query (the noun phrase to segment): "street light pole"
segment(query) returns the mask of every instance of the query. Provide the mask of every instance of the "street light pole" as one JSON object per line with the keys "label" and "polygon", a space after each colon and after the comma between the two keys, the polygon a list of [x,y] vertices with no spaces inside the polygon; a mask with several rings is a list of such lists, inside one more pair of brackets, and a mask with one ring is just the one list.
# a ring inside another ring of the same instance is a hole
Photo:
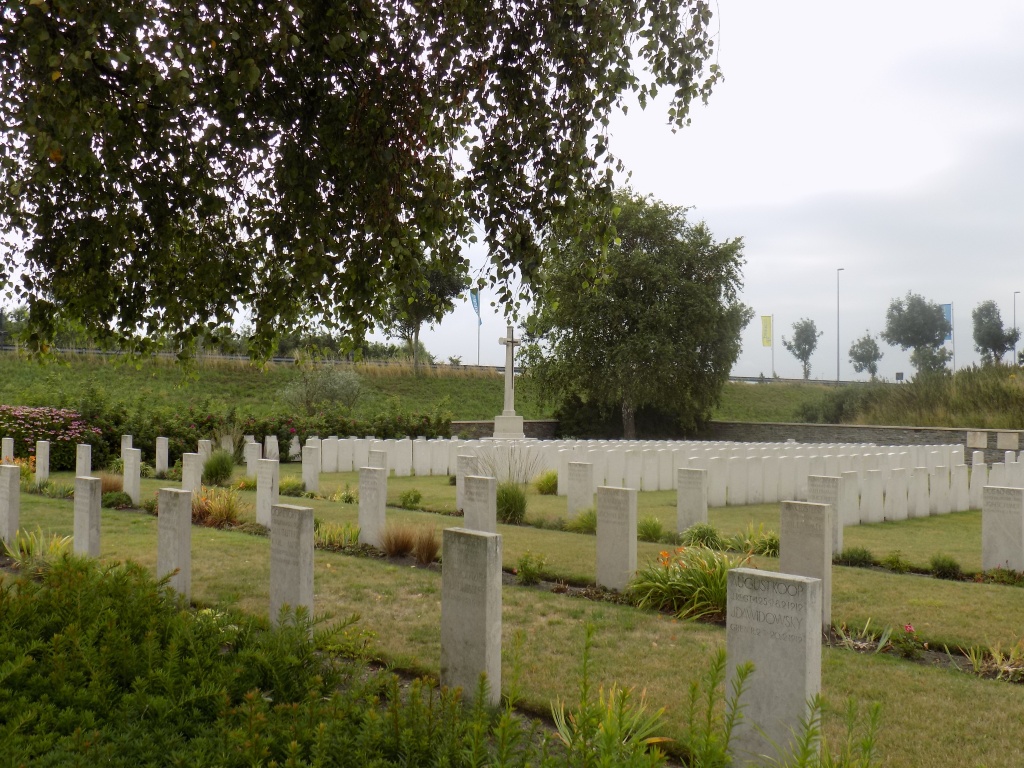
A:
{"label": "street light pole", "polygon": [[840,298],[839,289],[839,284],[840,272],[844,271],[844,268],[837,268],[837,366],[836,383],[839,384],[840,380],[840,334],[839,330],[840,326],[839,319],[840,321],[839,302]]}
{"label": "street light pole", "polygon": [[[1022,291],[1014,291],[1013,296],[1013,319],[1014,331],[1018,332],[1016,314],[1016,296]],[[1014,347],[1013,358],[1010,365],[1017,365],[1017,343],[1015,338]]]}

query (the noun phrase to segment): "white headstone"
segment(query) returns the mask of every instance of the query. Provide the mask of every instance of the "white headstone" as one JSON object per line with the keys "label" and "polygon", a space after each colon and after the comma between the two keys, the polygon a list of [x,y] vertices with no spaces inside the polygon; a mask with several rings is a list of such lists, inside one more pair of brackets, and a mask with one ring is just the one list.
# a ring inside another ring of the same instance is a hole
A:
{"label": "white headstone", "polygon": [[641,452],[642,469],[641,486],[640,490],[647,491],[655,491],[659,490],[659,460],[657,451],[648,449]]}
{"label": "white headstone", "polygon": [[198,447],[197,452],[200,456],[203,464],[212,456],[213,450],[213,440],[201,439],[198,442]]}
{"label": "white headstone", "polygon": [[266,435],[264,439],[263,458],[269,460],[280,460],[280,449],[277,435]]}
{"label": "white headstone", "polygon": [[337,436],[329,436],[321,442],[321,459],[322,463],[321,470],[324,473],[334,473],[338,472],[339,456],[339,440]]}
{"label": "white headstone", "polygon": [[710,508],[724,507],[726,502],[728,483],[728,469],[725,458],[717,456],[708,459],[707,465],[708,477],[708,504]]}
{"label": "white headstone", "polygon": [[367,466],[385,470],[386,473],[388,469],[387,451],[372,449],[368,451],[367,462]]}
{"label": "white headstone", "polygon": [[75,482],[75,489],[73,507],[73,550],[75,554],[99,558],[100,552],[102,482],[99,478],[90,477],[76,477]]}
{"label": "white headstone", "polygon": [[621,591],[625,589],[636,570],[637,560],[637,490],[601,487],[597,490],[597,544],[596,581],[598,586]]}
{"label": "white headstone", "polygon": [[735,567],[728,574],[727,642],[728,691],[734,681],[736,666],[752,661],[755,671],[748,679],[743,701],[743,715],[733,731],[731,749],[739,765],[761,765],[761,755],[775,754],[775,744],[789,754],[795,734],[809,715],[809,701],[820,692],[821,668],[821,581],[810,578]]}
{"label": "white headstone", "polygon": [[728,493],[727,500],[729,506],[747,505],[748,501],[748,470],[745,458],[734,456],[728,460]]}
{"label": "white headstone", "polygon": [[909,476],[907,470],[901,467],[891,470],[885,489],[884,512],[886,521],[901,521],[907,519],[909,515],[908,501],[909,497]]}
{"label": "white headstone", "polygon": [[580,511],[594,506],[593,464],[581,462],[569,462],[568,469],[567,517],[571,520]]}
{"label": "white headstone", "polygon": [[471,530],[497,534],[497,480],[492,477],[487,477],[468,475],[465,479],[464,502],[464,528]]}
{"label": "white headstone", "polygon": [[[831,551],[837,553],[843,551],[843,522],[839,513],[840,488],[841,478],[830,476],[812,476],[808,476],[808,502],[827,505],[830,509],[829,519],[832,526],[831,539]],[[806,573],[802,571],[788,571],[784,568],[780,568],[784,572],[815,576],[815,574]]]}
{"label": "white headstone", "polygon": [[0,540],[14,546],[20,522],[20,469],[17,465],[9,464],[0,465]]}
{"label": "white headstone", "polygon": [[201,492],[202,488],[203,462],[201,456],[197,453],[185,453],[182,457],[182,489],[197,494]]}
{"label": "white headstone", "polygon": [[155,452],[154,467],[155,473],[162,475],[168,471],[169,467],[169,438],[158,435],[155,442]]}
{"label": "white headstone", "polygon": [[123,461],[123,490],[130,498],[134,507],[139,507],[141,500],[141,449],[131,448],[124,450]]}
{"label": "white headstone", "polygon": [[291,609],[305,608],[307,618],[312,619],[314,604],[314,521],[312,508],[275,504],[271,510],[270,557],[270,618],[272,625],[278,625],[283,607],[287,606]]}
{"label": "white headstone", "polygon": [[441,652],[440,675],[441,684],[449,689],[462,688],[464,699],[469,700],[477,691],[481,675],[486,676],[488,696],[487,706],[497,706],[501,700],[502,562],[502,537],[496,534],[449,527],[443,533],[443,555],[441,613]]}
{"label": "white headstone", "polygon": [[[826,632],[831,626],[832,541],[834,508],[831,504],[783,501],[780,510],[780,552],[779,569],[781,573],[803,576],[821,580],[821,626]],[[825,479],[810,475],[809,492],[815,479]],[[826,478],[834,481],[838,478]]]}
{"label": "white headstone", "polygon": [[1020,572],[1024,570],[1024,489],[988,486],[984,488],[982,515],[982,570],[1002,568]]}
{"label": "white headstone", "polygon": [[950,499],[952,511],[959,512],[967,511],[970,507],[969,488],[969,470],[966,464],[957,464],[952,467],[951,483],[950,490]]}
{"label": "white headstone", "polygon": [[177,571],[169,580],[169,586],[189,600],[191,592],[191,529],[192,495],[188,491],[170,488],[161,488],[158,493],[158,540],[157,579]]}
{"label": "white headstone", "polygon": [[251,443],[246,443],[244,447],[244,459],[246,467],[246,475],[250,477],[255,477],[257,473],[257,463],[262,457],[262,445],[258,443],[253,442]]}
{"label": "white headstone", "polygon": [[694,525],[707,522],[708,502],[707,471],[702,469],[681,468],[677,470],[677,532],[682,532]]}
{"label": "white headstone", "polygon": [[969,509],[981,509],[983,500],[983,489],[985,485],[990,484],[988,481],[988,468],[984,461],[984,456],[978,457],[979,451],[974,454],[970,473],[969,490]]}
{"label": "white headstone", "polygon": [[41,440],[36,442],[36,459],[35,482],[38,486],[48,480],[49,476],[49,453],[50,445],[49,441]]}
{"label": "white headstone", "polygon": [[91,460],[92,446],[89,444],[78,444],[76,447],[76,465],[75,476],[91,476]]}
{"label": "white headstone", "polygon": [[879,523],[884,521],[884,490],[882,474],[881,470],[865,470],[861,485],[860,518],[862,523]]}
{"label": "white headstone", "polygon": [[121,435],[120,452],[120,457],[123,462],[124,456],[124,452],[128,449],[133,447],[133,435]]}
{"label": "white headstone", "polygon": [[5,437],[0,440],[0,463],[11,463],[15,457],[14,448],[14,438]]}
{"label": "white headstone", "polygon": [[350,472],[354,470],[354,458],[355,438],[343,439],[339,438],[338,447],[338,472]]}
{"label": "white headstone", "polygon": [[307,445],[302,448],[302,479],[306,492],[319,493],[319,476],[322,462],[321,455],[321,449],[315,445]]}
{"label": "white headstone", "polygon": [[359,544],[367,544],[377,548],[381,548],[386,521],[387,472],[382,468],[362,467],[359,471],[359,497],[358,520],[360,529],[359,536]]}
{"label": "white headstone", "polygon": [[908,518],[915,518],[929,517],[930,513],[929,486],[929,470],[923,466],[911,468],[908,492]]}
{"label": "white headstone", "polygon": [[270,529],[272,521],[272,508],[278,503],[279,495],[279,461],[275,459],[259,459],[256,463],[257,491],[256,508],[256,522]]}
{"label": "white headstone", "polygon": [[[842,527],[860,525],[860,480],[857,472],[853,471],[841,472],[837,512]],[[842,551],[842,547],[838,551]]]}

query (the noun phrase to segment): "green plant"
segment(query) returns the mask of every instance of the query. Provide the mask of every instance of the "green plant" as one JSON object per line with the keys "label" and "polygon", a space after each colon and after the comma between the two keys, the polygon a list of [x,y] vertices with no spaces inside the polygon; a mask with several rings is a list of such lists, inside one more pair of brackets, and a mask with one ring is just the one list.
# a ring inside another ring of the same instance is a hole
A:
{"label": "green plant", "polygon": [[890,627],[881,631],[870,629],[871,619],[869,618],[862,629],[856,630],[850,630],[845,623],[835,628],[835,632],[838,638],[838,644],[843,648],[856,651],[878,653],[886,649],[889,645],[889,639],[892,631]]}
{"label": "green plant", "polygon": [[153,497],[143,500],[142,505],[142,509],[148,513],[155,516],[159,514],[158,496],[154,495]]}
{"label": "green plant", "polygon": [[638,540],[648,542],[659,542],[665,533],[664,527],[659,519],[653,515],[641,518],[637,524],[637,536]]}
{"label": "green plant", "polygon": [[755,531],[753,523],[748,523],[746,529],[732,536],[726,537],[722,540],[722,548],[737,552],[754,554],[764,556],[779,557],[780,536],[772,530],[765,530],[763,522]]}
{"label": "green plant", "polygon": [[557,470],[548,470],[538,475],[534,480],[534,485],[537,491],[541,495],[556,495],[558,484],[558,474]]}
{"label": "green plant", "polygon": [[400,507],[404,509],[414,510],[419,509],[422,499],[422,495],[420,491],[416,489],[409,489],[401,493],[399,500]]}
{"label": "green plant", "polygon": [[750,556],[732,557],[722,552],[701,546],[679,547],[672,555],[667,551],[661,552],[657,561],[638,571],[630,582],[627,593],[631,602],[639,607],[670,612],[682,618],[701,618],[718,621],[725,617],[727,596],[727,574],[730,569],[747,565]]}
{"label": "green plant", "polygon": [[347,504],[352,504],[357,503],[358,497],[356,493],[351,490],[349,485],[347,482],[343,489],[338,490],[329,496],[329,500],[335,502],[339,502]]}
{"label": "green plant", "polygon": [[881,566],[893,572],[901,574],[911,571],[911,564],[904,559],[900,550],[894,550],[885,556],[880,562]]}
{"label": "green plant", "polygon": [[720,533],[712,524],[706,523],[698,523],[683,531],[680,536],[680,543],[684,546],[696,546],[719,550],[724,549],[724,544],[723,539]]}
{"label": "green plant", "polygon": [[73,483],[63,483],[48,481],[40,486],[41,493],[48,498],[59,499],[73,499],[75,490]]}
{"label": "green plant", "polygon": [[203,467],[202,482],[206,485],[225,485],[230,479],[235,467],[234,455],[226,450],[219,449],[214,451],[204,463]]}
{"label": "green plant", "polygon": [[933,555],[930,561],[930,569],[932,574],[937,578],[951,580],[962,580],[964,576],[960,564],[953,558],[947,555],[940,553]]}
{"label": "green plant", "polygon": [[134,506],[131,497],[126,493],[122,491],[110,491],[112,492],[102,493],[101,498],[101,506],[104,508],[125,509],[129,509]]}
{"label": "green plant", "polygon": [[701,677],[690,684],[686,712],[687,727],[685,740],[682,744],[692,766],[723,767],[731,764],[729,747],[733,731],[739,719],[741,710],[740,699],[746,687],[747,680],[753,672],[753,664],[747,662],[737,667],[730,695],[726,697],[724,691],[726,676],[727,655],[725,649],[720,648],[714,653]]}
{"label": "green plant", "polygon": [[[86,421],[80,414],[72,410],[60,408],[0,405],[0,435],[14,439],[14,456],[0,458],[25,459],[34,455],[36,441],[45,440],[50,441],[50,469],[54,471],[75,469],[76,443],[96,444],[101,440],[101,431]],[[8,367],[5,360],[5,373]]]}
{"label": "green plant", "polygon": [[928,648],[928,644],[920,641],[913,626],[909,623],[903,626],[903,631],[890,634],[890,643],[893,649],[902,657],[908,659],[917,659],[921,657],[922,651]]}
{"label": "green plant", "polygon": [[498,484],[497,489],[497,519],[500,523],[512,525],[520,525],[524,523],[526,517],[527,501],[526,493],[520,484],[512,481],[505,481]]}
{"label": "green plant", "polygon": [[18,530],[15,535],[14,541],[11,545],[4,541],[0,541],[7,555],[13,562],[14,567],[21,569],[38,569],[46,567],[56,559],[65,556],[71,552],[73,541],[72,536],[62,536],[52,533],[47,535],[43,533],[42,529],[37,527],[35,533],[22,530]]}
{"label": "green plant", "polygon": [[846,547],[837,555],[833,559],[835,564],[854,567],[871,567],[877,565],[878,563],[873,554],[867,549],[863,547]]}
{"label": "green plant", "polygon": [[281,496],[296,497],[302,497],[306,491],[304,482],[300,479],[296,478],[285,478],[280,480],[279,485],[279,493]]}
{"label": "green plant", "polygon": [[420,526],[416,532],[412,553],[419,565],[424,566],[431,564],[436,560],[440,550],[441,542],[436,529],[432,526]]}
{"label": "green plant", "polygon": [[415,547],[416,539],[416,527],[409,525],[388,523],[381,537],[381,549],[390,557],[402,557],[411,553]]}
{"label": "green plant", "polygon": [[123,475],[124,466],[122,458],[119,455],[110,459],[107,464],[107,471],[113,474],[119,475]]}
{"label": "green plant", "polygon": [[590,507],[577,511],[575,516],[565,521],[564,530],[571,532],[592,535],[596,534],[597,524],[597,515],[595,507]]}
{"label": "green plant", "polygon": [[98,473],[101,481],[101,493],[106,494],[123,490],[123,479],[121,476],[104,472]]}
{"label": "green plant", "polygon": [[247,475],[240,478],[233,488],[239,491],[252,491],[257,490],[257,485],[258,485],[256,476],[251,476]]}
{"label": "green plant", "polygon": [[192,524],[215,528],[233,527],[238,524],[243,513],[250,509],[249,505],[245,504],[234,489],[226,488],[208,487],[204,486],[199,493],[193,493],[192,502]]}
{"label": "green plant", "polygon": [[348,523],[343,524],[331,523],[325,523],[315,527],[314,536],[316,547],[325,549],[338,550],[358,546],[359,526]]}
{"label": "green plant", "polygon": [[516,576],[517,583],[521,585],[533,585],[540,582],[546,565],[546,557],[542,554],[535,555],[528,550],[519,558],[514,572]]}
{"label": "green plant", "polygon": [[155,474],[154,466],[145,462],[140,462],[140,478],[152,478]]}

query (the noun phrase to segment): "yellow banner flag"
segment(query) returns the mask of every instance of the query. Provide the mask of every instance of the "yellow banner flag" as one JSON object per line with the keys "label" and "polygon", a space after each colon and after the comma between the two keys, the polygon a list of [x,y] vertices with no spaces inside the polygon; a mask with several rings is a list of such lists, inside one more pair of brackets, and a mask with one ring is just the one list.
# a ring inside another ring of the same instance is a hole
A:
{"label": "yellow banner flag", "polygon": [[762,318],[762,345],[765,347],[773,347],[773,333],[772,324],[773,316],[769,315],[764,315]]}

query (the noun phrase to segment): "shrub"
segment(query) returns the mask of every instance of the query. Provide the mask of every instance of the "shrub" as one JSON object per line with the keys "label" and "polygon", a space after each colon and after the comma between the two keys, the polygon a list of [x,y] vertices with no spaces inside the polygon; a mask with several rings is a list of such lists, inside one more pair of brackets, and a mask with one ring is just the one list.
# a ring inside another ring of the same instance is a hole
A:
{"label": "shrub", "polygon": [[404,509],[415,510],[420,508],[420,504],[422,500],[422,493],[416,489],[410,489],[401,493],[399,500],[400,507]]}
{"label": "shrub", "polygon": [[727,574],[730,569],[744,566],[749,560],[748,556],[734,557],[703,546],[679,547],[673,554],[663,550],[656,562],[639,571],[631,581],[627,590],[630,600],[639,607],[671,612],[681,618],[705,618],[713,620],[724,620],[727,597]]}
{"label": "shrub", "polygon": [[257,490],[257,478],[254,476],[244,476],[238,480],[234,487],[237,491],[253,491]]}
{"label": "shrub", "polygon": [[518,560],[515,572],[517,583],[521,585],[533,585],[540,582],[546,565],[546,559],[543,554],[533,555],[530,551],[526,551]]}
{"label": "shrub", "polygon": [[346,483],[343,489],[341,489],[332,494],[328,497],[330,501],[348,504],[353,504],[358,501],[358,497],[356,493],[351,490],[349,484]]}
{"label": "shrub", "polygon": [[131,497],[126,493],[122,491],[110,491],[112,492],[103,493],[101,497],[101,505],[103,508],[126,509],[133,508],[133,503]]}
{"label": "shrub", "polygon": [[305,493],[305,485],[301,479],[293,478],[281,479],[279,485],[279,493],[281,496],[296,497],[302,497]]}
{"label": "shrub", "polygon": [[225,485],[230,479],[235,467],[233,454],[222,449],[214,451],[204,463],[202,481],[206,485]]}
{"label": "shrub", "polygon": [[951,580],[963,580],[963,572],[959,563],[953,558],[939,552],[930,559],[930,569],[932,574],[937,578]]}
{"label": "shrub", "polygon": [[110,459],[107,463],[106,469],[110,474],[123,475],[124,465],[122,459],[118,456]]}
{"label": "shrub", "polygon": [[887,555],[882,559],[880,564],[885,568],[896,573],[904,574],[910,571],[911,567],[910,563],[904,559],[900,550],[894,550]]}
{"label": "shrub", "polygon": [[441,546],[440,538],[438,537],[436,528],[432,527],[420,526],[416,533],[414,545],[412,552],[418,564],[424,566],[428,565],[436,560]]}
{"label": "shrub", "polygon": [[548,470],[537,476],[534,481],[534,485],[538,493],[542,495],[556,495],[558,484],[558,474],[557,470]]}
{"label": "shrub", "polygon": [[249,509],[249,505],[243,503],[235,490],[229,489],[203,486],[200,493],[194,493],[192,500],[192,524],[215,528],[231,527],[237,525],[243,512]]}
{"label": "shrub", "polygon": [[14,439],[14,456],[9,458],[27,458],[35,453],[36,440],[48,440],[50,444],[50,468],[55,471],[75,469],[76,444],[85,443],[92,445],[102,441],[102,432],[88,423],[77,411],[45,407],[32,407],[0,405],[0,435]]}
{"label": "shrub", "polygon": [[863,547],[845,547],[839,555],[834,556],[834,564],[856,567],[870,567],[878,564],[876,559],[872,553],[867,549]]}
{"label": "shrub", "polygon": [[107,494],[113,492],[118,492],[123,490],[123,479],[121,476],[103,472],[98,474],[101,481],[101,494]]}
{"label": "shrub", "polygon": [[720,550],[724,549],[724,541],[719,531],[712,525],[708,523],[698,523],[683,531],[680,536],[680,541],[683,546],[694,546]]}
{"label": "shrub", "polygon": [[587,534],[592,535],[596,534],[597,524],[597,517],[596,508],[591,507],[578,511],[575,516],[565,522],[564,529],[569,532]]}
{"label": "shrub", "polygon": [[381,549],[390,557],[400,557],[408,555],[413,551],[416,541],[416,531],[415,527],[408,525],[388,523],[381,538]]}
{"label": "shrub", "polygon": [[527,502],[526,493],[520,484],[510,481],[506,481],[498,484],[497,489],[497,519],[501,524],[520,525],[524,523],[526,516]]}
{"label": "shrub", "polygon": [[142,505],[142,509],[150,515],[157,516],[159,512],[158,495],[154,495],[153,497],[143,500]]}
{"label": "shrub", "polygon": [[55,560],[69,554],[72,550],[73,538],[69,536],[61,536],[55,533],[45,534],[38,526],[35,533],[22,530],[17,531],[12,545],[0,540],[6,555],[12,559],[14,567],[27,570],[39,570],[48,566]]}
{"label": "shrub", "polygon": [[637,536],[640,541],[651,542],[659,542],[665,533],[664,528],[660,520],[654,516],[646,516],[637,522]]}

